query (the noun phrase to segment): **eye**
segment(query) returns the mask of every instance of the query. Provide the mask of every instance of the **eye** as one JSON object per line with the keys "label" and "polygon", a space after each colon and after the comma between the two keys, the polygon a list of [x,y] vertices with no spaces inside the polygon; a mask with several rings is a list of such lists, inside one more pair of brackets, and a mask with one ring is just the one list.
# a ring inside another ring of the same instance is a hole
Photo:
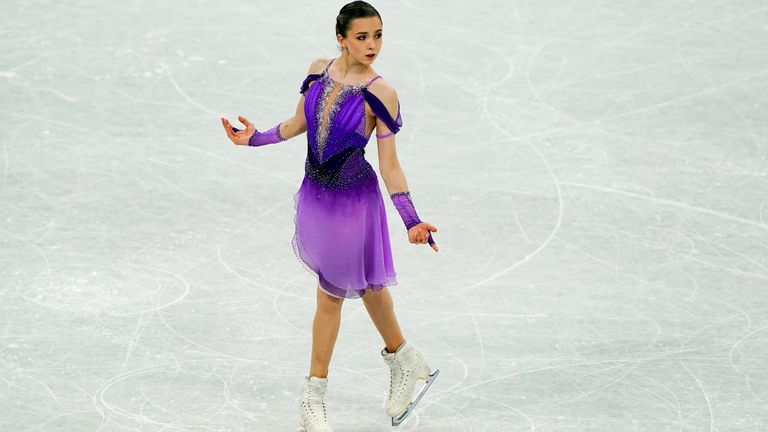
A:
{"label": "eye", "polygon": [[364,40],[365,36],[361,36],[356,39],[360,40]]}

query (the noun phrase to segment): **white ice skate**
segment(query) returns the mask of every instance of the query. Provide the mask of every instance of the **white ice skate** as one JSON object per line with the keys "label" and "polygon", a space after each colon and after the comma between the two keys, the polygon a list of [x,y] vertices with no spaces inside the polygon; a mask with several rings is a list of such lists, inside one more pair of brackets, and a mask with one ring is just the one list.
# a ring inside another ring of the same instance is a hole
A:
{"label": "white ice skate", "polygon": [[325,401],[328,379],[314,376],[310,377],[304,376],[304,387],[300,403],[301,409],[301,419],[298,427],[297,432],[333,432],[327,417]]}
{"label": "white ice skate", "polygon": [[[406,341],[393,353],[389,353],[385,347],[381,352],[382,357],[390,369],[390,387],[385,407],[387,413],[392,419],[392,425],[396,426],[402,423],[413,410],[423,395],[428,389],[439,373],[439,369],[431,370],[420,352],[410,342]],[[418,380],[426,380],[414,399],[414,390]]]}

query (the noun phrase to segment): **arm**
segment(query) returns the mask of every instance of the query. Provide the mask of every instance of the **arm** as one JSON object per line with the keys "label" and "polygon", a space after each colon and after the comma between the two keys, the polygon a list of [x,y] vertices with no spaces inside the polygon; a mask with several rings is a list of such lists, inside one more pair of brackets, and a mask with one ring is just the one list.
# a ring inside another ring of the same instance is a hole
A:
{"label": "arm", "polygon": [[[248,120],[241,116],[237,117],[246,127],[245,131],[241,133],[241,129],[233,127],[226,119],[222,118],[222,122],[230,138],[235,144],[240,145],[259,146],[281,142],[287,140],[303,133],[307,130],[306,120],[304,112],[304,94],[302,94],[297,104],[293,117],[280,122],[267,131],[261,132],[256,130]],[[328,60],[323,58],[318,58],[313,60],[306,75],[321,72]]]}
{"label": "arm", "polygon": [[[295,112],[293,117],[283,122],[281,126],[280,132],[282,136],[288,139],[306,132],[307,127],[304,109],[305,99],[304,94],[302,94],[296,106]],[[307,75],[321,73],[328,61],[328,59],[322,58],[315,58],[308,68]],[[314,81],[310,85],[314,85]]]}
{"label": "arm", "polygon": [[[403,192],[408,190],[407,180],[400,164],[396,151],[395,136],[383,120],[377,117],[375,126],[377,139],[379,164],[379,170],[384,181],[388,192],[390,195],[397,192]],[[396,118],[398,111],[398,98],[395,89],[388,85],[377,85],[374,93],[382,102],[392,117]],[[380,136],[385,136],[382,138],[378,138]]]}
{"label": "arm", "polygon": [[[379,164],[379,170],[384,181],[389,194],[408,231],[409,241],[413,243],[428,243],[437,253],[438,249],[430,233],[438,229],[431,224],[421,221],[416,212],[410,194],[406,178],[396,153],[395,136],[386,123],[377,117],[376,124]],[[398,98],[395,90],[388,85],[379,85],[377,89],[378,97],[382,102],[393,119],[398,117],[399,105]]]}

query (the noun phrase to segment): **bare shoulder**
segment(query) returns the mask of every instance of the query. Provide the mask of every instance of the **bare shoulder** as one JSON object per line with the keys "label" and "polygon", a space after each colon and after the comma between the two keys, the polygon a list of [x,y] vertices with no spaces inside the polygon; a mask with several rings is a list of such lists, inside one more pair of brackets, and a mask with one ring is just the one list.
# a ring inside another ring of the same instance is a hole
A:
{"label": "bare shoulder", "polygon": [[368,87],[368,90],[376,96],[386,104],[385,99],[392,99],[397,100],[397,93],[394,87],[390,84],[383,78],[378,78],[371,83]]}
{"label": "bare shoulder", "polygon": [[311,64],[308,70],[307,74],[318,74],[322,72],[327,64],[330,62],[330,58],[319,57],[312,60]]}
{"label": "bare shoulder", "polygon": [[368,91],[378,98],[382,102],[393,117],[396,117],[398,111],[399,97],[394,87],[382,78],[378,78],[368,86]]}

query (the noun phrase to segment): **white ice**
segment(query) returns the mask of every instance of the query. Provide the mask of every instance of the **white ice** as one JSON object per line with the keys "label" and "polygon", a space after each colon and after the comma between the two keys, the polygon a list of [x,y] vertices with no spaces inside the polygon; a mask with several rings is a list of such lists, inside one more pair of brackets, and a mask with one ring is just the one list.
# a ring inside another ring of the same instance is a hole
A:
{"label": "white ice", "polygon": [[[395,142],[419,216],[436,226],[439,251],[408,243],[401,220],[385,195],[399,284],[390,288],[403,332],[442,373],[401,430],[438,431],[760,431],[768,428],[768,9],[765,1],[431,1],[375,2],[384,22],[384,45],[374,67],[399,93],[404,124]],[[317,281],[292,254],[293,198],[303,176],[306,136],[262,148],[235,146],[226,138],[218,117],[246,116],[261,130],[293,116],[301,85],[312,58],[339,56],[333,25],[342,2],[12,1],[0,3],[0,123],[0,432],[294,431],[302,378],[308,371]],[[329,375],[328,411],[336,431],[387,431],[393,429],[383,408],[390,373],[379,355],[382,342],[360,299],[346,301]],[[365,156],[377,168],[375,137]]]}

